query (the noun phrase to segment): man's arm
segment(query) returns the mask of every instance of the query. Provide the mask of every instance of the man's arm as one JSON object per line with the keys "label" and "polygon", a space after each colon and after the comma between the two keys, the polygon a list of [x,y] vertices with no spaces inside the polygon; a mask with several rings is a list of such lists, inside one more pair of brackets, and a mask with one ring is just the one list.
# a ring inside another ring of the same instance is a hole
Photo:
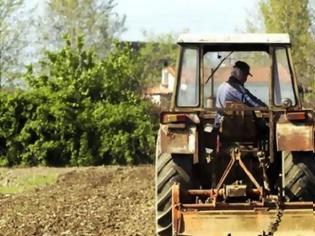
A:
{"label": "man's arm", "polygon": [[245,93],[243,93],[242,100],[242,102],[246,104],[247,106],[254,107],[267,107],[267,105],[262,101],[255,96],[251,93],[250,92],[248,89],[245,89]]}

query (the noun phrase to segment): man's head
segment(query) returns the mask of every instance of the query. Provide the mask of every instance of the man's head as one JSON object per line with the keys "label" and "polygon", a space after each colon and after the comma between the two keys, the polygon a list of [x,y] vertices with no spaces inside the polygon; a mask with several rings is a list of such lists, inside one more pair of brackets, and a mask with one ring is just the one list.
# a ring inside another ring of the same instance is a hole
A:
{"label": "man's head", "polygon": [[232,74],[233,75],[239,80],[243,83],[245,83],[249,74],[251,77],[252,75],[250,72],[250,67],[246,62],[240,61],[238,61],[234,64]]}

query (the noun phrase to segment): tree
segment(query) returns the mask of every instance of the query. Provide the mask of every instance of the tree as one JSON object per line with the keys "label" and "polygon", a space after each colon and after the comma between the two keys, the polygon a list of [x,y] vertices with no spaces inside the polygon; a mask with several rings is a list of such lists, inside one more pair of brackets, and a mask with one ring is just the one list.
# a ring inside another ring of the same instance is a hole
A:
{"label": "tree", "polygon": [[16,76],[20,73],[22,69],[22,65],[23,55],[25,55],[23,50],[26,48],[27,42],[26,32],[27,28],[25,24],[30,25],[30,20],[24,18],[26,17],[24,7],[24,0],[1,0],[0,3],[0,88],[4,86],[5,82],[7,85],[14,82]]}
{"label": "tree", "polygon": [[312,19],[309,2],[308,0],[302,0],[298,1],[292,0],[288,1],[266,0],[261,0],[259,3],[259,7],[262,13],[264,22],[265,31],[271,33],[285,32],[290,34],[293,47],[292,50],[292,55],[296,71],[299,79],[303,82],[309,84],[314,80],[315,68],[314,61],[311,61],[312,55],[315,49],[315,39],[311,32],[312,23]]}
{"label": "tree", "polygon": [[[311,20],[312,25],[311,26],[311,31],[313,40],[315,41],[315,0],[310,0],[310,6]],[[310,63],[313,65],[315,65],[315,54],[313,53],[311,54]],[[312,81],[312,83],[313,91],[315,91],[315,76]],[[313,102],[315,99],[315,94],[313,93]],[[313,108],[314,106],[314,101],[313,103]]]}
{"label": "tree", "polygon": [[[39,28],[42,32],[42,39],[45,49],[55,50],[60,48],[63,42],[62,37],[63,35],[68,34],[74,46],[77,38],[82,35],[86,40],[86,47],[93,47],[98,54],[98,55],[103,56],[107,53],[111,45],[113,39],[118,37],[121,33],[125,31],[124,22],[125,24],[125,16],[120,17],[114,11],[116,4],[113,0],[51,0],[47,2],[45,18],[44,16],[41,20],[42,23]],[[46,48],[48,44],[50,48]]]}
{"label": "tree", "polygon": [[176,42],[178,34],[173,33],[156,35],[148,33],[149,32],[144,32],[147,39],[147,41],[144,46],[140,48],[140,63],[142,66],[142,73],[141,77],[145,83],[145,86],[149,86],[156,85],[160,83],[161,75],[161,70],[165,62],[171,66],[175,66],[176,61],[177,57],[177,51],[178,53]]}

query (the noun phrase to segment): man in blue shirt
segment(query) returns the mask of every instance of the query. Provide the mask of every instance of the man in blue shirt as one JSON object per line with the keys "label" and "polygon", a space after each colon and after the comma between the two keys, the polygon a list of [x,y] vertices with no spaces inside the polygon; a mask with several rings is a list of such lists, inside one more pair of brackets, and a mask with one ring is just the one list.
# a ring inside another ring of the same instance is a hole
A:
{"label": "man in blue shirt", "polygon": [[[228,101],[235,102],[239,102],[244,104],[250,107],[267,107],[267,105],[259,99],[252,94],[249,90],[244,87],[245,82],[246,82],[249,75],[252,76],[249,65],[245,62],[241,61],[237,61],[232,68],[231,75],[227,81],[220,85],[217,91],[216,103],[216,107],[222,109],[225,107],[225,102]],[[223,117],[219,111],[215,119],[214,127],[217,128],[220,126]]]}

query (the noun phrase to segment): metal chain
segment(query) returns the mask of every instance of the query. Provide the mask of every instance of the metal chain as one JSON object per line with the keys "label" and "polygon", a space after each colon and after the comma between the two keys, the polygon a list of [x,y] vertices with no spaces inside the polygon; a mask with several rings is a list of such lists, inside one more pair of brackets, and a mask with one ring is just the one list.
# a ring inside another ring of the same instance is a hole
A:
{"label": "metal chain", "polygon": [[273,236],[274,234],[277,230],[280,224],[282,216],[283,216],[283,210],[280,206],[280,201],[278,200],[277,199],[276,206],[277,211],[275,215],[275,219],[270,225],[267,232],[263,231],[264,232],[260,235],[257,236]]}
{"label": "metal chain", "polygon": [[268,231],[269,235],[273,235],[277,230],[281,221],[281,219],[283,215],[283,209],[280,207],[279,200],[276,202],[276,206],[277,212],[275,217],[275,221],[271,223],[271,224]]}

